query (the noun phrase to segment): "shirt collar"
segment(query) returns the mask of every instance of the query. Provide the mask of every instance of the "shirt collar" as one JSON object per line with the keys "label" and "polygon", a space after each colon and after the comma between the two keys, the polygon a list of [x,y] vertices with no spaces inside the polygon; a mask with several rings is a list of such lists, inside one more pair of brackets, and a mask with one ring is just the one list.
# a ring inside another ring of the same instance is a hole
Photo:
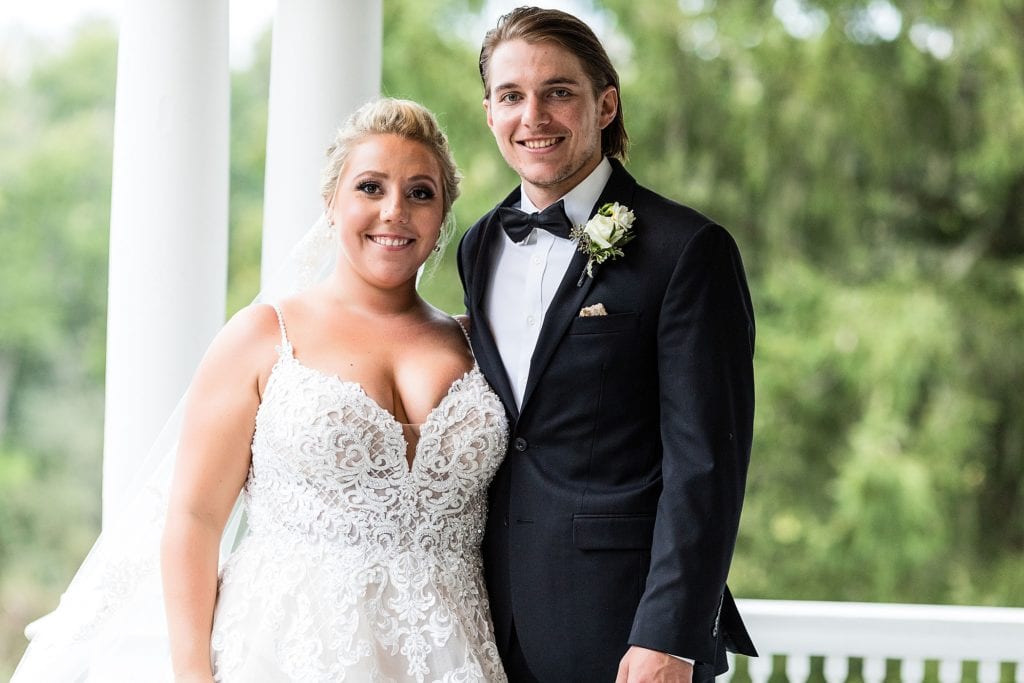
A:
{"label": "shirt collar", "polygon": [[[592,217],[590,213],[593,209],[610,177],[613,169],[607,158],[603,157],[598,166],[583,180],[561,198],[564,202],[565,211],[572,224],[576,226],[585,224]],[[531,202],[526,193],[520,190],[520,209],[527,213],[538,212],[537,207]]]}

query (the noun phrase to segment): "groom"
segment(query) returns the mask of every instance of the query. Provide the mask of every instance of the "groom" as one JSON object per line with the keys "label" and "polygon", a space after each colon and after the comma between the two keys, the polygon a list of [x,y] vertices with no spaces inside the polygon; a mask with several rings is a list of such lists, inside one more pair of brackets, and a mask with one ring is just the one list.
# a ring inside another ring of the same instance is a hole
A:
{"label": "groom", "polygon": [[[493,483],[484,546],[485,567],[498,646],[512,681],[578,682],[703,681],[726,669],[725,649],[755,655],[726,583],[740,516],[752,435],[754,319],[740,256],[730,234],[708,218],[640,186],[621,165],[627,146],[617,73],[593,31],[577,18],[556,10],[520,8],[503,17],[486,36],[479,57],[487,122],[506,161],[523,183],[468,231],[459,246],[459,265],[478,363],[506,405],[510,420],[509,452]],[[570,226],[583,226],[607,203],[620,204],[612,217],[591,223],[590,252],[577,250],[587,239],[569,235]]]}

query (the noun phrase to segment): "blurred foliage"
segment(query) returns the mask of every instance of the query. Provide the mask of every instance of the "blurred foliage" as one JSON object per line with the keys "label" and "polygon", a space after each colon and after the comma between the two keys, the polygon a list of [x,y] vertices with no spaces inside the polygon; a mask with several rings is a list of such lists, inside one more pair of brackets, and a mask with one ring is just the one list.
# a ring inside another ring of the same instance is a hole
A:
{"label": "blurred foliage", "polygon": [[[1019,0],[910,0],[893,5],[883,0],[777,0],[772,3],[719,3],[712,0],[607,0],[588,9],[622,73],[624,108],[632,143],[629,168],[641,182],[713,216],[735,235],[743,252],[758,315],[756,431],[746,506],[730,583],[740,597],[1024,605],[1024,272],[1024,3]],[[116,34],[108,24],[87,24],[59,51],[38,54],[26,78],[0,72],[0,242],[5,250],[0,281],[0,672],[7,674],[23,647],[22,626],[51,607],[91,543],[98,525],[106,284]],[[455,216],[462,231],[515,185],[485,125],[475,56],[484,29],[479,0],[424,0],[418,3],[384,3],[384,93],[419,100],[439,114],[465,177]],[[230,313],[249,301],[257,289],[270,40],[264,38],[251,65],[232,74]],[[423,292],[449,312],[462,309],[452,245]]]}

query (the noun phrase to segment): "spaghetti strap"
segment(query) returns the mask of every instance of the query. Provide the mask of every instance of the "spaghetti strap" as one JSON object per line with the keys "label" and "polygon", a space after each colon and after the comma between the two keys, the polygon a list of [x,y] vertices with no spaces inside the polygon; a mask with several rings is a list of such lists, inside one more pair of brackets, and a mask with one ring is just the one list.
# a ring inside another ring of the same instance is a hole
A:
{"label": "spaghetti strap", "polygon": [[283,314],[279,306],[275,303],[271,303],[271,305],[275,311],[278,319],[279,326],[281,333],[281,344],[277,348],[280,355],[284,355],[289,357],[293,357],[293,348],[287,336]]}
{"label": "spaghetti strap", "polygon": [[[459,315],[461,316],[451,316],[457,323],[462,332],[470,351],[474,356],[474,364],[475,362],[475,353],[473,349],[469,331],[467,327],[469,320],[468,316]],[[462,321],[466,319],[466,324]]]}

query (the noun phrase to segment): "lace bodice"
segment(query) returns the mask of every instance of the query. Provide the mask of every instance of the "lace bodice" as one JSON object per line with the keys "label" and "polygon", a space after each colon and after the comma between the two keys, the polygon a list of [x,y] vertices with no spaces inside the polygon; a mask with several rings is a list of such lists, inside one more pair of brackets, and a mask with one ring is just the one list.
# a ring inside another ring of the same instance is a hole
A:
{"label": "lace bodice", "polygon": [[250,474],[245,489],[252,534],[296,536],[312,541],[329,540],[341,550],[353,549],[376,561],[392,558],[398,553],[410,552],[444,562],[475,552],[481,542],[485,499],[483,490],[499,463],[505,440],[504,413],[476,367],[454,382],[443,399],[423,423],[411,468],[406,459],[407,448],[401,425],[355,383],[346,382],[307,367],[291,356],[278,361],[258,414]]}
{"label": "lace bodice", "polygon": [[283,339],[257,414],[250,469],[244,490],[250,532],[223,569],[212,643],[217,680],[248,680],[255,671],[265,680],[268,661],[291,680],[330,681],[504,680],[492,635],[479,551],[486,511],[486,489],[504,454],[508,432],[504,409],[476,366],[457,379],[423,423],[410,467],[402,425],[355,384],[307,367],[295,357],[278,310]]}

